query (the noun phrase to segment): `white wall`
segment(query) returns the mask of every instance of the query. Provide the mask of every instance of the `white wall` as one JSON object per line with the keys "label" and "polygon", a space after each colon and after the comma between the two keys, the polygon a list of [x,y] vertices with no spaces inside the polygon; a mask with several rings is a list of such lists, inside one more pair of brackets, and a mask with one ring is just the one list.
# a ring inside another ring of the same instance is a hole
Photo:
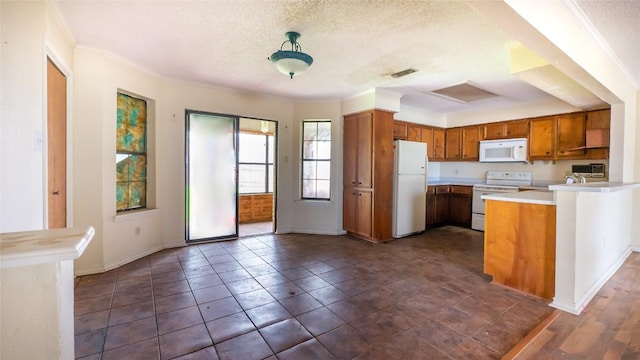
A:
{"label": "white wall", "polygon": [[[294,125],[291,131],[293,146],[289,158],[291,165],[291,173],[293,208],[291,223],[291,231],[303,233],[332,234],[340,234],[344,233],[342,225],[342,178],[343,168],[342,145],[344,141],[348,141],[352,139],[343,139],[343,127],[342,106],[339,100],[334,101],[296,102],[294,109]],[[300,178],[301,172],[301,129],[303,120],[331,119],[332,123],[331,174],[331,201],[315,201],[301,200]]]}

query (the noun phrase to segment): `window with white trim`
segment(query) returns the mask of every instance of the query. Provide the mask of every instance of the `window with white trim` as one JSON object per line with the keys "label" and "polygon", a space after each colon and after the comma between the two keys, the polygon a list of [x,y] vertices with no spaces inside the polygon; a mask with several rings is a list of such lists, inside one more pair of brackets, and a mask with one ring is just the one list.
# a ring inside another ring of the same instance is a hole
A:
{"label": "window with white trim", "polygon": [[301,198],[315,200],[330,200],[331,160],[331,120],[308,120],[303,122],[302,131],[302,155],[301,188]]}

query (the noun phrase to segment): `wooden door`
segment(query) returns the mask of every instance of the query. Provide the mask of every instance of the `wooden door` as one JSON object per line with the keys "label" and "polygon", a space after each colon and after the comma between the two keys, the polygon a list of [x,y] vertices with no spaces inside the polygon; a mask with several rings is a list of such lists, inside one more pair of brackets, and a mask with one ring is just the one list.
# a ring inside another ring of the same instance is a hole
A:
{"label": "wooden door", "polygon": [[577,159],[584,158],[585,154],[586,137],[585,136],[586,114],[582,112],[570,114],[559,115],[557,119],[557,158],[564,158]]}
{"label": "wooden door", "polygon": [[343,227],[347,232],[356,233],[357,227],[356,223],[357,211],[357,205],[356,200],[357,194],[357,190],[350,188],[345,188],[343,191]]}
{"label": "wooden door", "polygon": [[490,123],[483,126],[483,136],[485,140],[500,139],[505,138],[505,124],[501,122],[496,123]]}
{"label": "wooden door", "polygon": [[406,140],[407,138],[407,124],[402,122],[396,121],[394,121],[393,129],[394,133],[394,140]]}
{"label": "wooden door", "polygon": [[547,117],[532,119],[530,125],[529,146],[530,156],[530,160],[543,159],[553,159],[555,150],[556,119],[555,115]]}
{"label": "wooden door", "polygon": [[357,179],[356,187],[369,188],[373,186],[372,180],[373,142],[372,144],[373,134],[373,113],[370,112],[366,113],[358,114],[357,127],[357,171],[356,175]]}
{"label": "wooden door", "polygon": [[67,199],[66,178],[66,126],[67,100],[66,95],[67,87],[65,75],[48,58],[47,65],[47,155],[48,167],[47,172],[48,184],[48,227],[49,229],[66,227],[66,203]]}
{"label": "wooden door", "polygon": [[462,128],[462,160],[467,161],[479,160],[479,146],[480,136],[481,130],[479,126],[470,126]]}

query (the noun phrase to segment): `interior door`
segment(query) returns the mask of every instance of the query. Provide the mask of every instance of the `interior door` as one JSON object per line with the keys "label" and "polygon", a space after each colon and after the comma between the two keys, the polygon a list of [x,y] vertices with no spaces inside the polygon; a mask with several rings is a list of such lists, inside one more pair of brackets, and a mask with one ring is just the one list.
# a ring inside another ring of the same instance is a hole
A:
{"label": "interior door", "polygon": [[186,229],[186,238],[188,242],[204,240],[237,238],[238,234],[238,219],[237,204],[238,200],[237,171],[237,140],[238,118],[201,112],[187,111],[186,118]]}
{"label": "interior door", "polygon": [[66,77],[53,63],[50,59],[47,59],[47,155],[48,167],[47,171],[48,207],[48,227],[49,229],[66,227],[66,203],[67,199],[66,184],[66,127],[67,99],[66,94],[67,88]]}

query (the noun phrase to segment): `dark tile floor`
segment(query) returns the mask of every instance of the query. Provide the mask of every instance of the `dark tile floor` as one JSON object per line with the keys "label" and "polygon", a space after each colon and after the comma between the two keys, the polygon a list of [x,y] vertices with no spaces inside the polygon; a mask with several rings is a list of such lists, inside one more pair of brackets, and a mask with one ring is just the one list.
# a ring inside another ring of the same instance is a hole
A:
{"label": "dark tile floor", "polygon": [[454,227],[445,227],[383,244],[372,244],[344,236],[296,235],[264,235],[232,241],[165,250],[105,273],[80,277],[75,282],[75,335],[76,358],[89,359],[364,359],[499,359],[552,311],[544,302],[490,284],[487,276],[482,273],[483,251],[482,233]]}

